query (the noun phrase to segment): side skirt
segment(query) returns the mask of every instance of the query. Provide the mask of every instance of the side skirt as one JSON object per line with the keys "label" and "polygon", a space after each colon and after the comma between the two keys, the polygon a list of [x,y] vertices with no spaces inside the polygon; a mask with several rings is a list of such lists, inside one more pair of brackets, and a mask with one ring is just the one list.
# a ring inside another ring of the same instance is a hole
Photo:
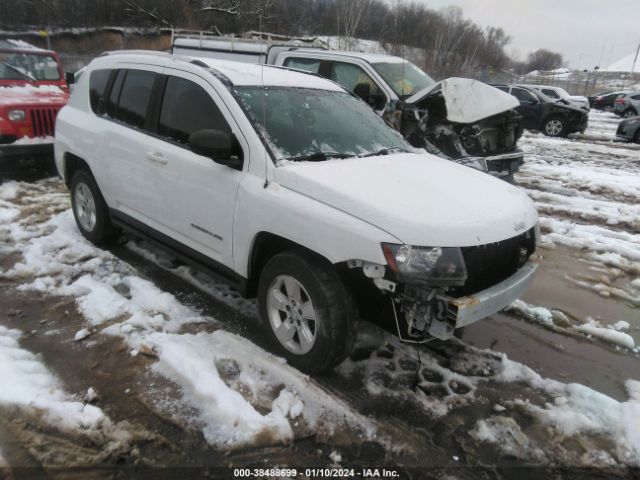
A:
{"label": "side skirt", "polygon": [[210,275],[219,280],[227,283],[239,292],[243,297],[247,298],[247,279],[226,266],[179,242],[135,219],[117,210],[110,208],[110,214],[113,224],[119,227],[135,236],[140,237],[161,248],[167,251],[183,262]]}

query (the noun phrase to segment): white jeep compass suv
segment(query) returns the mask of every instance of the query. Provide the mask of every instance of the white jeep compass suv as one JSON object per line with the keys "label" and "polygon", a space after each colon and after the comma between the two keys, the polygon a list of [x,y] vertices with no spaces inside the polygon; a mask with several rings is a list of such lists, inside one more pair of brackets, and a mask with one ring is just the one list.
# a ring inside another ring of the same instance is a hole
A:
{"label": "white jeep compass suv", "polygon": [[495,178],[414,149],[363,102],[328,79],[274,67],[205,59],[193,59],[149,52],[113,53],[96,59],[86,68],[68,103],[58,116],[55,139],[56,168],[71,191],[72,206],[78,228],[87,239],[101,245],[112,239],[121,228],[152,239],[187,262],[224,278],[246,296],[258,296],[261,319],[278,353],[304,372],[318,372],[336,365],[348,355],[358,331],[356,319],[387,316],[396,322],[400,338],[418,342],[434,337],[447,340],[456,329],[499,311],[521,295],[537,266],[531,258],[537,243],[537,213],[524,192]]}

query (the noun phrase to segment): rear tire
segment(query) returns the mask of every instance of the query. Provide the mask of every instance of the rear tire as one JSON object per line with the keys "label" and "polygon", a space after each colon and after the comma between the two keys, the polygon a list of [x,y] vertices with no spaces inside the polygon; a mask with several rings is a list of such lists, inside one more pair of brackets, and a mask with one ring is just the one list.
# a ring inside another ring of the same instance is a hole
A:
{"label": "rear tire", "polygon": [[565,137],[568,135],[567,130],[567,120],[560,116],[554,115],[544,120],[542,130],[545,135],[552,137]]}
{"label": "rear tire", "polygon": [[308,374],[319,373],[330,369],[343,361],[352,351],[356,337],[357,312],[354,301],[331,264],[321,257],[302,250],[293,250],[273,256],[266,264],[261,274],[258,289],[258,296],[260,317],[275,352],[287,359],[289,364]]}
{"label": "rear tire", "polygon": [[80,169],[73,175],[71,183],[71,198],[72,208],[77,227],[85,238],[97,245],[103,245],[112,241],[117,238],[118,230],[112,226],[108,208],[94,178],[88,170]]}

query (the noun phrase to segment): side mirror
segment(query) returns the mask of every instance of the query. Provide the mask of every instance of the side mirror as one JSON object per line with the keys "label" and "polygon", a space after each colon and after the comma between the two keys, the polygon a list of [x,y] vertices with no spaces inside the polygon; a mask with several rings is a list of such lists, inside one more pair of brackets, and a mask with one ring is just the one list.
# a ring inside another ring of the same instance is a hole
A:
{"label": "side mirror", "polygon": [[220,130],[208,129],[203,129],[192,133],[189,138],[189,145],[194,153],[208,157],[217,163],[233,168],[241,171],[243,163],[242,158],[235,154],[237,142],[235,138],[232,134]]}
{"label": "side mirror", "polygon": [[65,80],[68,86],[69,85],[70,86],[75,83],[75,73],[73,72],[65,72]]}

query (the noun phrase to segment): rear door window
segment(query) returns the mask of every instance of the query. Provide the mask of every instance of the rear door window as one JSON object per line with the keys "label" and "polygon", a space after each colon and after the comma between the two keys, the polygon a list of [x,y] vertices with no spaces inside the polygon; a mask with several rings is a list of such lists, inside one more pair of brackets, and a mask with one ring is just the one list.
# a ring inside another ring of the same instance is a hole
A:
{"label": "rear door window", "polygon": [[131,69],[126,71],[124,79],[117,104],[117,108],[113,118],[129,125],[140,129],[144,129],[150,99],[156,77],[156,73],[148,71]]}
{"label": "rear door window", "polygon": [[89,91],[90,103],[92,111],[97,114],[100,115],[104,113],[106,108],[106,100],[105,96],[109,80],[113,70],[109,69],[103,69],[99,70],[95,70],[91,72],[89,80]]}
{"label": "rear door window", "polygon": [[511,94],[516,97],[519,101],[531,102],[535,102],[536,100],[535,96],[529,92],[523,89],[517,88],[512,88]]}
{"label": "rear door window", "polygon": [[303,70],[311,73],[318,74],[320,69],[321,61],[320,59],[301,58],[291,57],[285,60],[284,66],[289,68]]}
{"label": "rear door window", "polygon": [[184,145],[188,145],[190,135],[198,130],[209,129],[221,130],[231,134],[231,129],[213,99],[202,87],[191,81],[179,77],[171,76],[167,79],[158,127],[158,134],[173,142]]}

